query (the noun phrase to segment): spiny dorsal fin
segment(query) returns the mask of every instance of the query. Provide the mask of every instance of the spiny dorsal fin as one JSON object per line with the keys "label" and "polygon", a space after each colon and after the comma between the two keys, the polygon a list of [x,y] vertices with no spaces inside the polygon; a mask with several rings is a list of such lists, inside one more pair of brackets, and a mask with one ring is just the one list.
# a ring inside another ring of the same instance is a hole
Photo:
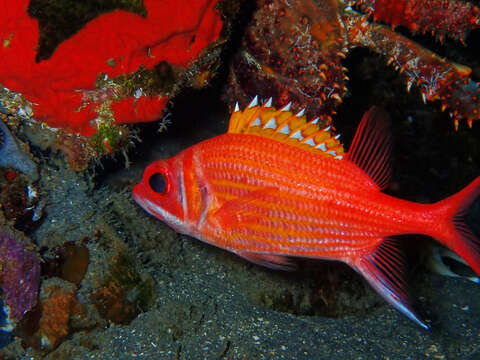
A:
{"label": "spiny dorsal fin", "polygon": [[346,158],[353,162],[369,175],[374,182],[382,189],[388,185],[391,177],[391,165],[390,161],[391,153],[391,134],[388,128],[388,116],[385,111],[374,106],[365,113],[357,130]]}
{"label": "spiny dorsal fin", "polygon": [[231,116],[230,120],[228,133],[247,134],[251,134],[269,138],[313,152],[326,156],[342,159],[344,154],[343,146],[339,140],[339,135],[335,136],[332,132],[330,126],[322,129],[318,126],[318,117],[307,122],[307,120],[303,110],[294,115],[290,110],[290,103],[278,110],[272,106],[272,98],[268,99],[263,105],[258,105],[258,97],[256,96],[244,110],[240,110],[237,103]]}

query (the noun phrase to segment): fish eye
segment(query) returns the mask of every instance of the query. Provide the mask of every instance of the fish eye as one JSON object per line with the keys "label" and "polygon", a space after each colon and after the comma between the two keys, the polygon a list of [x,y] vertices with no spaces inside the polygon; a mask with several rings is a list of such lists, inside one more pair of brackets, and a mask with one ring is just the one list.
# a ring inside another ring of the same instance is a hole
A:
{"label": "fish eye", "polygon": [[166,178],[166,174],[162,173],[155,173],[150,176],[149,181],[150,188],[155,192],[159,194],[165,194],[165,193],[167,189],[167,183],[168,179]]}

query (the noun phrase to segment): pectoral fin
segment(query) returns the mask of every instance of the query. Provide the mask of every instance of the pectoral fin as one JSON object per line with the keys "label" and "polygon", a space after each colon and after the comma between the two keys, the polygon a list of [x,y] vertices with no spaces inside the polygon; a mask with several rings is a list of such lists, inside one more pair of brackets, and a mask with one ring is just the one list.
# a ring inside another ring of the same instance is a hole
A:
{"label": "pectoral fin", "polygon": [[[274,187],[263,187],[248,192],[243,195],[229,201],[225,202],[222,206],[212,213],[211,219],[226,230],[231,230],[249,226],[257,221],[259,217],[263,216],[261,210],[265,208],[264,203],[271,201],[272,195],[278,192],[278,188]],[[279,255],[266,254],[240,250],[234,252],[239,256],[253,263],[273,269],[280,270],[292,271],[296,269],[296,264],[287,257]]]}
{"label": "pectoral fin", "polygon": [[225,229],[230,229],[242,226],[250,221],[253,221],[261,215],[259,212],[259,203],[265,200],[266,197],[278,191],[278,188],[274,187],[265,187],[250,191],[243,195],[231,200],[227,201],[216,210],[214,210],[211,216],[212,220]]}

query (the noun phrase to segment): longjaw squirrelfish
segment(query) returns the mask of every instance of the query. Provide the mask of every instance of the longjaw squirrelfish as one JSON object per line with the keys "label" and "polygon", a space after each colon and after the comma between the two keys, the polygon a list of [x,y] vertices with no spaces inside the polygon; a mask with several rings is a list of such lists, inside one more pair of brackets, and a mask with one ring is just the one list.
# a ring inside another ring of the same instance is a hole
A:
{"label": "longjaw squirrelfish", "polygon": [[421,204],[400,199],[383,193],[390,177],[390,157],[391,143],[385,113],[374,107],[364,115],[348,153],[344,153],[343,146],[329,128],[321,129],[317,124],[318,118],[308,121],[302,111],[294,115],[288,105],[278,110],[271,105],[271,99],[260,106],[256,97],[243,111],[236,106],[230,120],[228,132],[197,144],[168,159],[155,161],[146,168],[142,181],[133,188],[133,198],[143,209],[165,222],[177,231],[230,251],[252,262],[278,269],[289,269],[293,266],[292,257],[301,257],[342,261],[360,273],[383,298],[401,312],[424,328],[429,328],[417,315],[410,304],[402,271],[402,256],[399,243],[403,238],[392,238],[401,234],[425,234],[435,239],[462,257],[480,275],[480,241],[467,227],[463,218],[469,206],[480,193],[480,177],[456,194],[433,204]]}

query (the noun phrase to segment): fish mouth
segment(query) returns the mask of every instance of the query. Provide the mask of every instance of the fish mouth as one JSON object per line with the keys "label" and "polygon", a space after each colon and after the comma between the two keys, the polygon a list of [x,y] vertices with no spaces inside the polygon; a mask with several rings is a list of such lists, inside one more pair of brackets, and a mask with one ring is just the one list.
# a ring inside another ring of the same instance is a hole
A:
{"label": "fish mouth", "polygon": [[141,182],[133,187],[132,194],[132,196],[135,201],[138,204],[143,207],[142,204],[143,201],[142,201],[145,197],[146,193],[145,188]]}
{"label": "fish mouth", "polygon": [[151,215],[161,220],[164,220],[166,212],[149,199],[149,195],[145,186],[143,183],[138,183],[140,184],[135,185],[132,191],[132,196],[136,203],[144,210]]}
{"label": "fish mouth", "polygon": [[158,216],[158,214],[154,212],[150,209],[151,205],[149,207],[150,201],[148,201],[146,189],[142,182],[133,187],[132,194],[132,196],[135,202],[143,209],[151,215],[156,216]]}

